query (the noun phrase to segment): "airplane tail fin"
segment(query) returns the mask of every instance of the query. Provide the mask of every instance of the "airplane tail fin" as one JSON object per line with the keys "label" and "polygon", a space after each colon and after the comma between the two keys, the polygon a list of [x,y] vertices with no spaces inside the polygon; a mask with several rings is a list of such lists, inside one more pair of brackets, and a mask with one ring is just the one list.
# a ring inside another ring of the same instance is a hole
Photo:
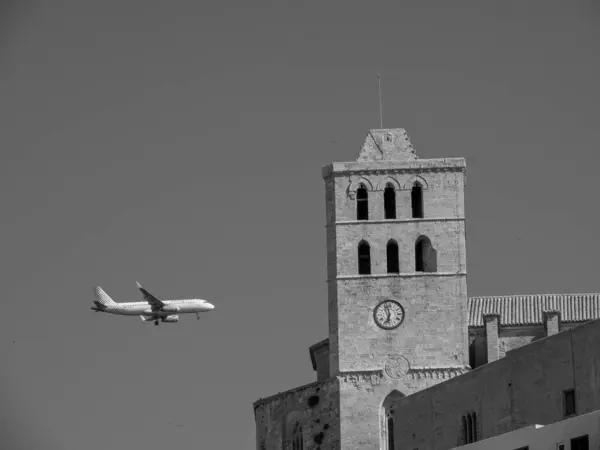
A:
{"label": "airplane tail fin", "polygon": [[108,296],[100,286],[96,286],[94,289],[95,296],[97,300],[97,301],[93,302],[99,307],[104,308],[116,305],[116,301],[115,303],[110,296]]}

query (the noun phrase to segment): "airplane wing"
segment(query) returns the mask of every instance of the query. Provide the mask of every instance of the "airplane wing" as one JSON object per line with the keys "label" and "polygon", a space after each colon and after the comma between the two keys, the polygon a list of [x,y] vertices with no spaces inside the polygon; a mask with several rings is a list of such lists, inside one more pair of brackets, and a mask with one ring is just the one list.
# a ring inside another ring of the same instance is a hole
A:
{"label": "airplane wing", "polygon": [[145,300],[150,304],[152,309],[155,310],[162,308],[164,305],[164,303],[150,293],[144,288],[141,286],[139,282],[136,282],[137,286],[142,293]]}

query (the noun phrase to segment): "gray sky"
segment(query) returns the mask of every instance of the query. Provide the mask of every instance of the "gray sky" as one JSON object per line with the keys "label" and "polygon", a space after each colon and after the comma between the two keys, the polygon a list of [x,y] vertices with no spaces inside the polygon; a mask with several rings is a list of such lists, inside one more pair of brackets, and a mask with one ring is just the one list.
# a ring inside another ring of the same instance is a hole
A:
{"label": "gray sky", "polygon": [[[598,238],[598,118],[600,66],[600,9],[595,1],[418,1],[253,1],[58,0],[52,1],[3,1],[0,7],[0,196],[2,208],[1,271],[2,325],[0,329],[0,430],[6,450],[41,448],[61,450],[152,449],[254,449],[253,400],[315,380],[307,347],[327,336],[323,164],[356,159],[366,130],[379,127],[376,72],[382,72],[385,127],[405,127],[420,157],[467,157],[468,169],[467,204],[469,295],[550,292],[591,292],[600,290],[597,272]],[[98,283],[117,301],[142,299],[134,285],[137,279],[158,297],[202,297],[218,307],[199,321],[188,315],[177,325],[150,326],[135,318],[99,315],[90,310],[93,286]]]}

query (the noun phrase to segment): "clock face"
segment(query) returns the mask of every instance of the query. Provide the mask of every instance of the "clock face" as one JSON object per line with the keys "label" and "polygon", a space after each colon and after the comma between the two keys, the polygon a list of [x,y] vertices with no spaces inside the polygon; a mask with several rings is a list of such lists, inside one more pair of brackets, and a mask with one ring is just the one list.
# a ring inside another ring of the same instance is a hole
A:
{"label": "clock face", "polygon": [[383,329],[389,330],[397,328],[404,320],[404,309],[399,303],[393,300],[384,300],[375,307],[374,312],[374,320],[379,327]]}

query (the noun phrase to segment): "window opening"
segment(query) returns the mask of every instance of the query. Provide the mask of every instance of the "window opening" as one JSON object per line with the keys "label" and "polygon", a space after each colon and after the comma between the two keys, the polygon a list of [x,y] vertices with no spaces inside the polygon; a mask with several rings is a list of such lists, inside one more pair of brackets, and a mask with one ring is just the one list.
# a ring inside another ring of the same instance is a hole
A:
{"label": "window opening", "polygon": [[292,450],[303,450],[303,445],[302,428],[298,422],[297,422],[294,427],[292,441]]}
{"label": "window opening", "polygon": [[394,420],[393,418],[390,414],[387,419],[387,430],[388,442],[388,446],[387,450],[394,450]]}
{"label": "window opening", "polygon": [[391,183],[387,183],[386,187],[384,190],[384,201],[385,219],[396,219],[396,195],[394,187]]}
{"label": "window opening", "polygon": [[356,192],[357,212],[357,220],[368,220],[368,193],[366,188],[364,184],[360,184]]}
{"label": "window opening", "polygon": [[563,392],[564,402],[564,417],[572,415],[576,413],[575,394],[574,389],[570,389]]}
{"label": "window opening", "polygon": [[358,248],[358,270],[359,274],[364,275],[371,274],[370,249],[369,244],[365,241],[360,241]]}
{"label": "window opening", "polygon": [[570,442],[570,449],[573,450],[589,450],[589,435],[584,435],[571,439]]}
{"label": "window opening", "polygon": [[415,182],[411,191],[411,195],[412,217],[415,218],[423,218],[423,199],[422,186],[419,182]]}
{"label": "window opening", "polygon": [[387,255],[387,273],[399,273],[399,252],[398,245],[395,240],[390,240],[387,245],[386,251]]}
{"label": "window opening", "polygon": [[415,272],[437,272],[437,253],[431,244],[431,241],[425,236],[420,236],[417,240],[415,246]]}

